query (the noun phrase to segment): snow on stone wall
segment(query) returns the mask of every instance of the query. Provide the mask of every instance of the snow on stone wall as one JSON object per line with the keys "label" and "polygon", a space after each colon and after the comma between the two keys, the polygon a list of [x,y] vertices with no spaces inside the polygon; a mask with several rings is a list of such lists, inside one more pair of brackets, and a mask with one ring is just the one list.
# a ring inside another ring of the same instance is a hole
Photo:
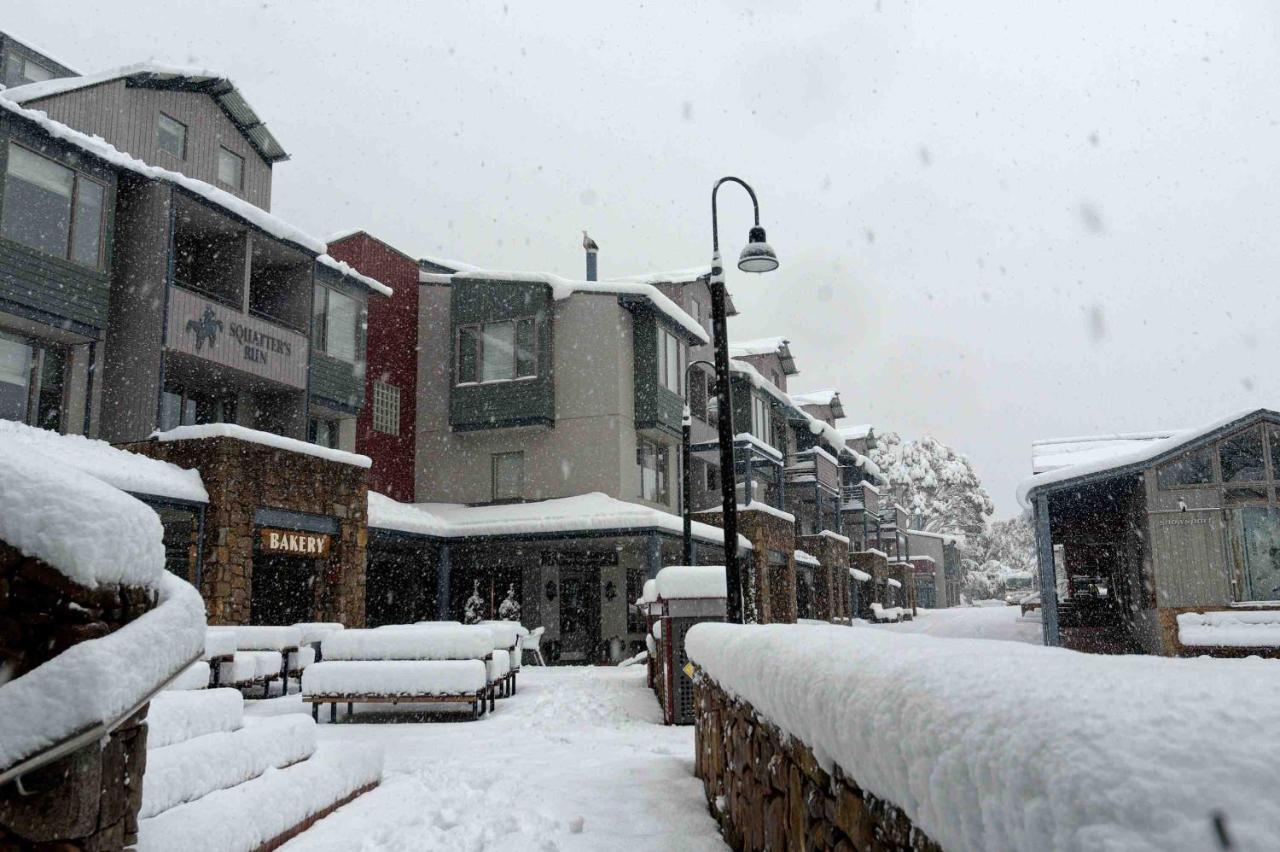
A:
{"label": "snow on stone wall", "polygon": [[920,829],[947,850],[1084,849],[1199,850],[1217,848],[1212,817],[1220,812],[1239,848],[1269,848],[1280,833],[1280,802],[1272,795],[1280,753],[1280,671],[1272,661],[1097,656],[1017,643],[893,634],[877,629],[699,624],[687,636],[687,652],[707,676],[790,735],[807,744],[825,767],[836,765],[868,792],[901,808]]}

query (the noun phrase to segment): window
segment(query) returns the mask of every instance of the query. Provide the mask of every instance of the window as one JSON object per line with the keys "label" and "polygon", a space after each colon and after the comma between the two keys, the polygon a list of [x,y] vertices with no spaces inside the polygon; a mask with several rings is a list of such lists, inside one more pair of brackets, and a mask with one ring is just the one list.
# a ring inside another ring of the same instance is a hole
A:
{"label": "window", "polygon": [[487,323],[460,326],[457,333],[457,383],[494,382],[536,376],[536,325],[533,317]]}
{"label": "window", "polygon": [[228,149],[220,147],[218,155],[218,181],[223,185],[236,190],[243,189],[244,158]]}
{"label": "window", "polygon": [[704,317],[703,316],[702,303],[696,298],[692,298],[690,305],[690,313],[699,326],[703,326]]}
{"label": "window", "polygon": [[400,422],[400,391],[398,387],[376,381],[373,386],[373,400],[372,423],[374,431],[395,436],[400,434],[399,426]]}
{"label": "window", "polygon": [[328,448],[337,449],[339,445],[339,425],[337,420],[322,418],[309,418],[309,441],[314,444]]}
{"label": "window", "polygon": [[492,491],[494,500],[517,500],[523,498],[523,452],[496,453],[492,457]]}
{"label": "window", "polygon": [[236,398],[234,394],[193,390],[179,386],[166,386],[161,396],[160,430],[164,431],[182,425],[236,422]]}
{"label": "window", "polygon": [[754,394],[751,397],[752,407],[751,434],[763,441],[771,445],[773,444],[772,433],[772,425],[768,401],[761,397]]}
{"label": "window", "polygon": [[56,162],[10,142],[9,148],[0,232],[7,238],[52,255],[97,267],[100,263],[105,189],[103,185],[87,178]]}
{"label": "window", "polygon": [[180,160],[186,160],[187,126],[163,113],[159,113],[157,124],[157,144],[159,149],[168,153]]}
{"label": "window", "polygon": [[11,53],[8,58],[6,65],[4,84],[9,87],[24,85],[28,83],[41,82],[52,79],[54,75],[53,70],[34,60]]}
{"label": "window", "polygon": [[676,336],[664,328],[658,328],[656,337],[658,382],[660,386],[677,394],[682,394],[682,376],[684,365],[684,355],[683,348]]}
{"label": "window", "polygon": [[356,363],[358,348],[357,342],[360,307],[356,299],[325,286],[316,285],[314,290],[312,326],[312,343],[315,350],[349,363]]}
{"label": "window", "polygon": [[1211,456],[1208,448],[1188,452],[1159,468],[1157,472],[1157,480],[1159,488],[1171,488],[1208,483],[1212,481]]}
{"label": "window", "polygon": [[67,361],[67,351],[60,347],[53,347],[0,331],[0,419],[14,420],[54,431],[61,431],[65,404]]}
{"label": "window", "polygon": [[637,446],[637,462],[640,472],[641,483],[640,494],[641,498],[653,502],[666,504],[669,500],[669,485],[668,472],[669,448],[641,438]]}
{"label": "window", "polygon": [[1252,429],[1220,442],[1219,451],[1223,482],[1229,482],[1266,480],[1266,473],[1261,436],[1257,429]]}

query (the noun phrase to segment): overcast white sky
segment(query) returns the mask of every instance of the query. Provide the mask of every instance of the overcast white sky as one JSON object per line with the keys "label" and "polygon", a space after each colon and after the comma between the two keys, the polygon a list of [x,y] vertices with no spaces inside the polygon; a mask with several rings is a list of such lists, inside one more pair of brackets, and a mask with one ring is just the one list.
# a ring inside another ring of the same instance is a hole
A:
{"label": "overcast white sky", "polygon": [[[1279,6],[1265,2],[901,2],[649,2],[644,4],[340,2],[120,0],[8,3],[1,27],[32,40],[82,72],[149,58],[216,69],[233,77],[294,158],[276,170],[274,211],[319,236],[360,226],[413,254],[437,254],[491,267],[582,274],[581,228],[600,242],[603,277],[705,263],[710,249],[708,189],[721,174],[739,174],[755,186],[782,269],[768,276],[730,275],[739,310],[730,336],[787,335],[802,370],[791,389],[840,388],[850,420],[913,436],[929,433],[970,456],[1004,518],[1017,510],[1014,487],[1028,471],[1033,438],[1194,425],[1241,408],[1280,404],[1275,342],[1280,220]],[[733,254],[744,241],[750,208],[745,195],[722,194],[722,244]]]}

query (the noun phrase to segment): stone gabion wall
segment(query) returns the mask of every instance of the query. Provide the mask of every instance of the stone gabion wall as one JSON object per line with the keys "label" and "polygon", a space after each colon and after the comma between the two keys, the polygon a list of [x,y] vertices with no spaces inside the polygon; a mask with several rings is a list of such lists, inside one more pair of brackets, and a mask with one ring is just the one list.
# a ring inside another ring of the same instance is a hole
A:
{"label": "stone gabion wall", "polygon": [[[119,849],[135,841],[146,754],[145,707],[115,730],[103,744],[94,743],[23,778],[23,785],[32,795],[22,797],[13,783],[0,787],[0,850],[19,849],[94,850]],[[147,589],[123,587],[87,588],[76,585],[48,565],[0,541],[0,660],[1,682],[23,675],[78,643],[106,636],[155,606],[155,595]]]}
{"label": "stone gabion wall", "polygon": [[712,816],[718,821],[728,845],[741,852],[796,850],[915,850],[919,852],[941,852],[940,847],[916,828],[899,808],[866,792],[836,767],[832,775],[821,768],[807,745],[784,735],[776,726],[758,716],[748,703],[730,698],[716,683],[699,673],[695,689],[695,774],[702,780]]}

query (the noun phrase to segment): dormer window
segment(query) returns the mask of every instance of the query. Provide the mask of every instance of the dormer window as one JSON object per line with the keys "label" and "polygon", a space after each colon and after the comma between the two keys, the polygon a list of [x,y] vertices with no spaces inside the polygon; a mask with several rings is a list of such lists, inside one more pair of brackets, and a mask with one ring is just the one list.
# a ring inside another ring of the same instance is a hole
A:
{"label": "dormer window", "polygon": [[535,322],[533,317],[459,326],[457,333],[456,384],[507,381],[534,377],[537,373]]}
{"label": "dormer window", "polygon": [[163,113],[159,113],[157,125],[157,144],[160,150],[168,153],[180,160],[186,160],[187,132],[187,126]]}

